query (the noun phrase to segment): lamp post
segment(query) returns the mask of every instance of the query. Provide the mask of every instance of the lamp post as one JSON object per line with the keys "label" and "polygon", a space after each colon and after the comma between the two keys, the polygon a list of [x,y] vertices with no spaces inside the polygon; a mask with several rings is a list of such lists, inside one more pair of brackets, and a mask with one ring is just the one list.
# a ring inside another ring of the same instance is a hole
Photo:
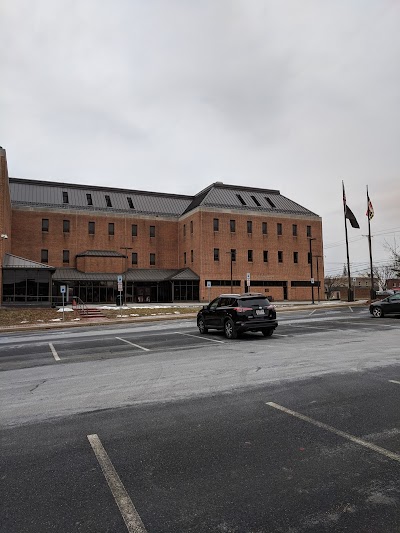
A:
{"label": "lamp post", "polygon": [[312,241],[317,239],[315,238],[311,238],[310,236],[309,240],[309,244],[310,264],[310,270],[311,278],[312,300],[312,304],[315,304],[314,297],[314,285],[313,280],[314,282],[313,275],[313,265],[312,246]]}
{"label": "lamp post", "polygon": [[123,246],[119,248],[125,251],[126,261],[125,280],[125,303],[127,299],[127,279],[128,261],[128,256],[127,251],[134,249],[131,247]]}
{"label": "lamp post", "polygon": [[319,259],[323,257],[324,256],[316,255],[318,256],[315,256],[317,261],[316,265],[317,267],[317,283],[318,299],[318,303],[320,303],[320,289],[319,272]]}

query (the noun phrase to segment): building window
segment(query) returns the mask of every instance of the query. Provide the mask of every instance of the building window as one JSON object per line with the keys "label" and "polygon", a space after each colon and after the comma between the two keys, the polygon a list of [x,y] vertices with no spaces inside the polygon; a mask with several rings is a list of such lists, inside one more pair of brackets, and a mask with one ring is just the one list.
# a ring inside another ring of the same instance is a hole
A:
{"label": "building window", "polygon": [[277,223],[277,235],[280,236],[282,235],[282,223]]}
{"label": "building window", "polygon": [[134,205],[131,197],[127,197],[127,201],[130,208],[133,209],[134,209]]}
{"label": "building window", "polygon": [[262,222],[262,233],[263,235],[267,235],[267,222]]}
{"label": "building window", "polygon": [[67,204],[69,203],[68,192],[64,191],[63,192],[63,203]]}
{"label": "building window", "polygon": [[190,221],[190,233],[193,234],[193,221]]}
{"label": "building window", "polygon": [[155,237],[155,226],[150,226],[150,237]]}
{"label": "building window", "polygon": [[89,222],[88,225],[88,231],[89,235],[94,235],[95,233],[95,222]]}
{"label": "building window", "polygon": [[263,252],[263,260],[264,262],[268,262],[268,252],[269,251],[265,250]]}
{"label": "building window", "polygon": [[155,264],[155,253],[150,253],[150,265],[154,266]]}
{"label": "building window", "polygon": [[192,264],[194,260],[194,252],[195,251],[191,250],[191,260]]}
{"label": "building window", "polygon": [[86,196],[87,200],[87,204],[88,206],[92,206],[93,205],[92,196],[90,193],[87,193]]}
{"label": "building window", "polygon": [[63,233],[69,233],[70,231],[70,221],[68,220],[63,220]]}
{"label": "building window", "polygon": [[253,262],[253,250],[248,250],[248,262]]}
{"label": "building window", "polygon": [[138,254],[135,252],[134,251],[131,255],[131,259],[132,265],[137,265],[138,263]]}
{"label": "building window", "polygon": [[311,254],[312,253],[308,252],[308,264],[311,264]]}
{"label": "building window", "polygon": [[312,236],[311,227],[312,226],[307,226],[307,237],[311,237]]}
{"label": "building window", "polygon": [[69,250],[63,250],[63,263],[65,264],[69,264],[70,253]]}
{"label": "building window", "polygon": [[184,263],[186,266],[187,262],[187,254],[188,253],[184,252]]}
{"label": "building window", "polygon": [[213,221],[213,230],[214,232],[219,231],[219,220],[218,218],[214,218]]}
{"label": "building window", "polygon": [[252,233],[252,221],[247,221],[247,233],[250,234]]}
{"label": "building window", "polygon": [[230,220],[230,231],[231,233],[235,233],[236,225],[235,220]]}
{"label": "building window", "polygon": [[219,250],[218,248],[214,248],[214,261],[219,261]]}
{"label": "building window", "polygon": [[293,261],[296,265],[298,262],[298,252],[296,251],[294,252],[293,253]]}
{"label": "building window", "polygon": [[48,250],[46,249],[42,249],[41,252],[41,263],[48,263]]}
{"label": "building window", "polygon": [[292,232],[293,236],[297,236],[297,224],[293,224],[292,227]]}
{"label": "building window", "polygon": [[114,234],[115,226],[114,228],[114,223],[109,223],[108,226],[108,232],[109,236],[113,236]]}
{"label": "building window", "polygon": [[137,235],[137,226],[136,224],[132,224],[131,229],[132,237],[136,237]]}
{"label": "building window", "polygon": [[42,219],[42,232],[48,232],[49,230],[49,219]]}
{"label": "building window", "polygon": [[109,195],[105,195],[106,206],[108,207],[112,207],[112,205],[111,200]]}
{"label": "building window", "polygon": [[231,249],[231,261],[234,262],[236,261],[236,249]]}
{"label": "building window", "polygon": [[185,238],[186,234],[186,224],[184,224],[183,227],[183,235]]}
{"label": "building window", "polygon": [[278,261],[279,263],[283,263],[283,251],[278,251]]}

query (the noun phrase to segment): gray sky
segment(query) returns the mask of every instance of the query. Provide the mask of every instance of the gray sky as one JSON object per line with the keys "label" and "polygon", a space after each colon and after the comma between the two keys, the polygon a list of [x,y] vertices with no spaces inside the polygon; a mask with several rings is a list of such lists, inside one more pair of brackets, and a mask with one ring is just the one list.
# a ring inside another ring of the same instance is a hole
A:
{"label": "gray sky", "polygon": [[396,0],[163,0],[114,0],[110,2],[94,0],[2,0],[0,7],[0,143],[7,151],[10,176],[130,188],[192,195],[218,179],[225,183],[279,189],[281,193],[320,215],[323,220],[326,274],[341,271],[346,261],[341,182],[345,181],[347,201],[361,225],[360,231],[349,227],[350,256],[354,274],[365,270],[369,262],[367,238],[366,184],[376,213],[371,223],[373,238],[373,253],[376,264],[387,264],[390,255],[383,246],[400,240],[400,30],[400,3]]}

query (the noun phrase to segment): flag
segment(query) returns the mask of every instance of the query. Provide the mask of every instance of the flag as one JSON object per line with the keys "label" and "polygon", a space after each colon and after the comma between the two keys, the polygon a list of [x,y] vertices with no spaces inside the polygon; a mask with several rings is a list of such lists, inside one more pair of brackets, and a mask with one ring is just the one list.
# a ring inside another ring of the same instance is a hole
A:
{"label": "flag", "polygon": [[368,195],[367,196],[367,210],[366,215],[369,219],[370,220],[373,218],[374,214],[374,210],[371,202]]}
{"label": "flag", "polygon": [[343,191],[343,200],[345,216],[350,222],[350,223],[353,228],[357,228],[359,229],[360,227],[357,220],[355,216],[351,210],[347,205],[345,191],[344,184],[342,181]]}

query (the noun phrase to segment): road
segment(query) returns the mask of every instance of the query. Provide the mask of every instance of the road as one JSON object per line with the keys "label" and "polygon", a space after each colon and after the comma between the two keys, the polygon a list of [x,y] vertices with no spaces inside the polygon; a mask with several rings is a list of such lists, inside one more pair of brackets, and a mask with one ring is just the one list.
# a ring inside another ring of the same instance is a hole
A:
{"label": "road", "polygon": [[258,334],[248,334],[237,340],[226,340],[219,332],[200,336],[193,320],[8,335],[0,338],[0,405],[2,449],[2,509],[0,531],[10,533],[61,531],[96,532],[280,532],[291,533],[336,531],[397,533],[400,529],[400,411],[399,320],[395,318],[372,319],[364,308],[349,307],[344,309],[279,313],[279,327],[271,339]]}

